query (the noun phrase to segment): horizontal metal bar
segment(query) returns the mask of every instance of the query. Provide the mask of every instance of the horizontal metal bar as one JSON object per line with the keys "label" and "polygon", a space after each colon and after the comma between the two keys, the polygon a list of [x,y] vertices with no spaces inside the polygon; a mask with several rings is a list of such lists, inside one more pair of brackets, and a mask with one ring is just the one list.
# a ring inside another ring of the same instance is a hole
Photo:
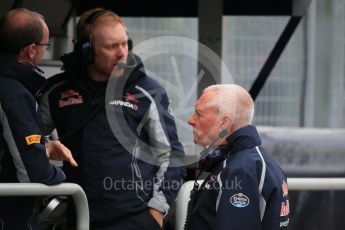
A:
{"label": "horizontal metal bar", "polygon": [[71,195],[75,203],[76,210],[77,224],[77,230],[89,230],[89,211],[87,199],[84,191],[79,185],[71,183],[63,183],[58,185],[50,186],[38,183],[0,183],[0,196],[42,196],[65,195]]}
{"label": "horizontal metal bar", "polygon": [[288,178],[288,187],[290,191],[293,190],[345,190],[345,178]]}

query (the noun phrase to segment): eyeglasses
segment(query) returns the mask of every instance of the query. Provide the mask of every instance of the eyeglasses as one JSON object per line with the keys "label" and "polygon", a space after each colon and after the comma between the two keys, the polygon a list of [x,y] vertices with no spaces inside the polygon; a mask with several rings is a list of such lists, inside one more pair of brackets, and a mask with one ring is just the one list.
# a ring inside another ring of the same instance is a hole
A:
{"label": "eyeglasses", "polygon": [[51,44],[50,42],[46,43],[35,43],[35,45],[40,46],[45,46],[46,48],[46,50],[50,50]]}

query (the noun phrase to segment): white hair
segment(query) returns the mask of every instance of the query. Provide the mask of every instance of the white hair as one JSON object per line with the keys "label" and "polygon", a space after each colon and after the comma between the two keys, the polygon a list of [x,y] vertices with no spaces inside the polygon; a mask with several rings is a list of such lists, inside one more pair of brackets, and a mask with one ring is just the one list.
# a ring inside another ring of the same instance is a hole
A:
{"label": "white hair", "polygon": [[252,98],[246,90],[240,86],[235,84],[219,84],[215,85],[212,85],[204,89],[203,92],[213,91],[215,94],[212,99],[208,104],[213,107],[214,107],[216,111],[219,115],[224,116],[230,114],[234,120],[235,123],[239,125],[247,125],[251,124],[253,119],[254,113],[254,103]]}

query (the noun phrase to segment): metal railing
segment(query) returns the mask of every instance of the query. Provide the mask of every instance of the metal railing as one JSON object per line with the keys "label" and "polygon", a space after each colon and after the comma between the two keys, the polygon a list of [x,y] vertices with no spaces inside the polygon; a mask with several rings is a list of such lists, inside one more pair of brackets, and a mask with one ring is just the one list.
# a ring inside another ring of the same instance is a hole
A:
{"label": "metal railing", "polygon": [[[288,185],[289,191],[296,190],[300,190],[304,191],[309,190],[309,191],[322,190],[345,190],[345,178],[288,178]],[[182,185],[177,197],[176,207],[175,224],[175,230],[183,230],[184,225],[187,212],[187,207],[190,196],[190,192],[193,187],[194,181],[188,181]],[[203,180],[198,180],[199,185],[202,184]]]}
{"label": "metal railing", "polygon": [[75,204],[76,210],[77,226],[77,230],[89,230],[89,211],[87,199],[84,191],[79,185],[71,183],[63,183],[58,185],[50,186],[38,183],[0,183],[0,196],[50,196],[61,195],[72,196]]}
{"label": "metal railing", "polygon": [[312,191],[313,190],[345,190],[345,178],[288,178],[288,187],[290,191],[295,190],[304,190],[302,191],[308,190]]}

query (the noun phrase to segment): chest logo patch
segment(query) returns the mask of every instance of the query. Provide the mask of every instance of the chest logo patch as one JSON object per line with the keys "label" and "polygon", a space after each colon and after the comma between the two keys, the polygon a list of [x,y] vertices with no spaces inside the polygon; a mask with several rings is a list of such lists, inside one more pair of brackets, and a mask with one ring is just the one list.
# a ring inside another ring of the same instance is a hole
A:
{"label": "chest logo patch", "polygon": [[136,103],[140,103],[138,102],[140,101],[131,94],[127,92],[125,96],[124,96],[126,100]]}
{"label": "chest logo patch", "polygon": [[72,105],[79,104],[83,103],[83,98],[81,94],[77,91],[70,89],[61,93],[61,97],[59,101],[59,108],[61,108]]}
{"label": "chest logo patch", "polygon": [[249,205],[250,201],[248,197],[242,193],[237,193],[239,194],[235,194],[230,197],[230,203],[234,206],[238,208],[243,208]]}
{"label": "chest logo patch", "polygon": [[138,106],[132,103],[126,101],[118,100],[112,100],[114,101],[110,101],[109,104],[110,105],[125,107],[129,108],[133,110],[138,110]]}

